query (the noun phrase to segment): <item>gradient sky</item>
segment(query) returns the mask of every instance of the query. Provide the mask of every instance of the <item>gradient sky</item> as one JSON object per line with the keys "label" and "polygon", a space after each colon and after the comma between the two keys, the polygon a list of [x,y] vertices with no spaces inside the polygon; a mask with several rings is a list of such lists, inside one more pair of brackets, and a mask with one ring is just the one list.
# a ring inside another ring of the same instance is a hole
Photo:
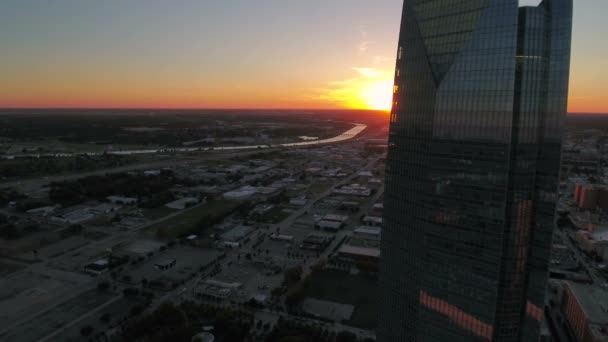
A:
{"label": "gradient sky", "polygon": [[[0,8],[0,107],[161,107],[192,108],[379,108],[390,96],[402,0],[1,0]],[[607,0],[575,0],[575,17],[570,104],[570,112],[608,112],[608,46],[605,42],[608,26],[604,19],[608,4]]]}

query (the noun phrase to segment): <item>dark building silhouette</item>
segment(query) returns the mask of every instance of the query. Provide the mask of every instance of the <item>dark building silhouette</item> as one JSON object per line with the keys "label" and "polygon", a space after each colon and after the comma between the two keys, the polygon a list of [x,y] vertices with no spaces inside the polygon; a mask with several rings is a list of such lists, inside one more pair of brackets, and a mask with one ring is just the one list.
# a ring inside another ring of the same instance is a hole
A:
{"label": "dark building silhouette", "polygon": [[380,283],[381,303],[378,331],[378,342],[425,341],[539,341],[558,186],[563,124],[567,107],[572,11],[572,0],[519,1],[515,0],[405,0],[398,51],[387,163],[384,224]]}

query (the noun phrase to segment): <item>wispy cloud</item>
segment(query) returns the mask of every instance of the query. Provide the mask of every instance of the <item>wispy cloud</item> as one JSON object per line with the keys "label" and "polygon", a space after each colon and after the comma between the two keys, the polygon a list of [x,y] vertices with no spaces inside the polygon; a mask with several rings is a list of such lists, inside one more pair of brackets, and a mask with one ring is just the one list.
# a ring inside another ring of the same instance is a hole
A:
{"label": "wispy cloud", "polygon": [[366,52],[370,49],[369,48],[370,45],[376,43],[373,41],[363,41],[359,43],[358,49],[360,53]]}
{"label": "wispy cloud", "polygon": [[390,62],[394,62],[394,58],[383,56],[375,56],[373,62],[374,65],[383,64],[381,63]]}
{"label": "wispy cloud", "polygon": [[353,70],[357,71],[360,75],[365,77],[372,78],[377,78],[381,76],[382,76],[382,72],[379,71],[374,68],[364,67],[354,67]]}
{"label": "wispy cloud", "polygon": [[360,40],[359,44],[358,45],[358,52],[361,54],[367,52],[369,49],[370,45],[374,44],[375,42],[369,39],[368,38],[368,34],[367,27],[363,25],[361,25],[357,27],[357,31],[359,32]]}

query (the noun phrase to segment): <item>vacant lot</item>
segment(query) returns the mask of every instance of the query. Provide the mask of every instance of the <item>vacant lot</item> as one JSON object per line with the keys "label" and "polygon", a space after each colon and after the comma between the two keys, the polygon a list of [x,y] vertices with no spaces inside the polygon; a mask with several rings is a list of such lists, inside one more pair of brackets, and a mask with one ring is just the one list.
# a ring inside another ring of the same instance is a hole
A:
{"label": "vacant lot", "polygon": [[1,336],[0,340],[10,342],[31,341],[35,341],[42,338],[90,311],[109,301],[116,295],[111,293],[103,293],[96,290],[91,290],[69,300],[38,315],[32,319],[18,325]]}
{"label": "vacant lot", "polygon": [[284,220],[291,215],[291,212],[285,211],[284,210],[285,208],[281,206],[275,206],[275,207],[271,209],[267,212],[260,216],[257,220],[257,221],[267,223],[274,224],[282,222]]}
{"label": "vacant lot", "polygon": [[371,277],[356,275],[351,275],[344,272],[332,270],[325,270],[311,275],[311,280],[305,290],[305,296],[317,299],[356,306],[354,312],[350,320],[344,323],[350,325],[373,330],[376,326],[377,312],[377,281]]}
{"label": "vacant lot", "polygon": [[156,234],[158,237],[170,239],[184,236],[202,231],[212,225],[221,222],[223,218],[231,214],[244,204],[242,201],[224,200],[218,200],[191,208],[177,215],[150,226],[145,230]]}

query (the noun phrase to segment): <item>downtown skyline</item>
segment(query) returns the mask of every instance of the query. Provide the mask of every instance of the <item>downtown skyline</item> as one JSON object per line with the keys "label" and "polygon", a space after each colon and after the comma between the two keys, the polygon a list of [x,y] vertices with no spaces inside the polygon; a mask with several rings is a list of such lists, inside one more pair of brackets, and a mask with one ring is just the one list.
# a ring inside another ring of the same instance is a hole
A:
{"label": "downtown skyline", "polygon": [[[364,1],[310,1],[298,3],[272,0],[250,1],[235,0],[223,2],[197,1],[148,1],[145,6],[122,1],[87,2],[59,0],[48,3],[32,0],[9,0],[0,5],[0,41],[5,52],[0,63],[0,108],[54,107],[93,108],[186,108],[388,109],[390,102],[402,0]],[[608,9],[608,3],[601,0],[575,2],[570,101],[569,112],[608,113],[608,101],[603,96],[608,86],[604,84],[608,74],[604,57],[608,50],[601,42],[605,26],[601,13]]]}

